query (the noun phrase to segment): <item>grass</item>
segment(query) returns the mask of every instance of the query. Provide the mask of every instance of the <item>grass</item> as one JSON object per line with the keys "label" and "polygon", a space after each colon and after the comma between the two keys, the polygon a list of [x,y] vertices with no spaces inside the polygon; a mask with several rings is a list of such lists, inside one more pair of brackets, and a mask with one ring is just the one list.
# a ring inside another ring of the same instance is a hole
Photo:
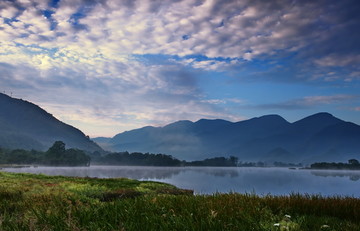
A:
{"label": "grass", "polygon": [[20,174],[0,172],[0,230],[39,230],[43,231],[50,230],[112,230],[238,230],[260,230],[279,231],[288,230],[351,231],[360,230],[360,199],[337,197],[324,197],[313,195],[265,196],[261,197],[253,194],[236,194],[236,193],[193,196],[191,191],[179,189],[168,184],[152,182],[145,182],[127,179],[102,179]]}

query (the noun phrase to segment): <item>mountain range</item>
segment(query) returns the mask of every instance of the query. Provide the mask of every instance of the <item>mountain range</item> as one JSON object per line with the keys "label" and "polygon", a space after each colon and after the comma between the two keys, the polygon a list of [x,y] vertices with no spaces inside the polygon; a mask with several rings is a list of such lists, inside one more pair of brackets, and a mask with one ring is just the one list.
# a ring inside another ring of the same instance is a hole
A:
{"label": "mountain range", "polygon": [[92,139],[105,149],[113,151],[119,151],[161,153],[169,154],[179,159],[196,160],[218,156],[228,156],[232,155],[238,157],[240,161],[289,162],[311,163],[317,161],[346,161],[351,158],[360,158],[360,125],[344,121],[326,112],[322,112],[307,117],[295,122],[291,123],[278,115],[268,115],[237,122],[231,122],[219,119],[213,120],[202,119],[195,122],[185,120],[172,123],[163,127],[155,127],[149,126],[121,133],[111,138],[100,137]]}
{"label": "mountain range", "polygon": [[75,148],[92,152],[97,151],[101,152],[103,151],[101,147],[91,140],[82,132],[78,129],[71,126],[60,121],[50,114],[38,106],[30,102],[20,99],[13,98],[5,94],[0,93],[0,147],[12,149],[41,150],[47,150],[54,142],[59,140],[64,142],[68,148]]}
{"label": "mountain range", "polygon": [[159,153],[171,155],[182,160],[197,160],[219,156],[237,156],[240,161],[289,162],[295,163],[297,162],[310,163],[318,161],[346,161],[351,158],[360,159],[360,125],[344,121],[325,112],[315,114],[292,123],[287,121],[279,115],[267,115],[237,122],[232,122],[218,119],[214,120],[203,119],[193,122],[186,120],[178,121],[162,127],[155,127],[149,126],[120,133],[111,138],[99,137],[92,140],[78,129],[62,122],[38,106],[25,100],[13,98],[0,93],[0,147],[14,149],[18,148],[30,150],[47,150],[56,140],[61,140],[70,148],[76,148],[91,152],[98,151],[102,153],[104,149],[110,151],[119,151]]}

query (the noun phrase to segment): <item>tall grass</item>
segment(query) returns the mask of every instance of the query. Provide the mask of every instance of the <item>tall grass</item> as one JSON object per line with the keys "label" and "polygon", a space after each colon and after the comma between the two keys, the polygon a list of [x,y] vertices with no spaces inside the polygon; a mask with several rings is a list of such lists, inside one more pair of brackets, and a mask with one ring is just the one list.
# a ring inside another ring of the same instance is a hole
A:
{"label": "tall grass", "polygon": [[0,173],[0,230],[117,230],[245,230],[303,230],[329,230],[334,231],[347,230],[351,231],[360,230],[360,200],[355,198],[331,197],[322,197],[318,195],[303,195],[295,194],[287,196],[259,196],[252,194],[237,194],[191,195],[190,191],[178,189],[170,185],[151,182],[143,182],[126,179],[104,179],[53,177],[39,175]]}

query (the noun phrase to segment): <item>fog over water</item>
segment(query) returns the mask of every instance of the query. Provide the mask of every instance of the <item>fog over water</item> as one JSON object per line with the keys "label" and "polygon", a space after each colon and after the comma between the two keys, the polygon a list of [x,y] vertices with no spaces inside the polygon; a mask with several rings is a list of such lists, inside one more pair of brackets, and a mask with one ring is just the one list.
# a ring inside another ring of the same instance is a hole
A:
{"label": "fog over water", "polygon": [[123,177],[140,180],[149,180],[169,183],[181,188],[193,189],[196,194],[210,194],[218,192],[228,192],[255,193],[259,195],[264,195],[268,194],[277,195],[287,195],[291,193],[314,194],[320,194],[326,196],[336,195],[360,197],[360,171],[309,170],[294,170],[286,168],[274,168],[220,167],[156,167],[134,166],[91,166],[89,167],[40,167],[18,168],[11,168],[3,169],[3,171],[16,172],[41,173],[48,175],[57,175],[87,177],[110,178],[119,178]]}

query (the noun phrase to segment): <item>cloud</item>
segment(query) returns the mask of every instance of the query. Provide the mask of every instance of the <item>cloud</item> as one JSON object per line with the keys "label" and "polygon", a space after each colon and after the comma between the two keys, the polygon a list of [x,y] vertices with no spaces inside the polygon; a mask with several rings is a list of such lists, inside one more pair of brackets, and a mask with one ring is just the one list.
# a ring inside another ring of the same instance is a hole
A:
{"label": "cloud", "polygon": [[12,91],[14,97],[23,98],[36,103],[65,122],[78,125],[81,129],[94,136],[115,134],[121,131],[148,125],[164,125],[173,121],[182,119],[197,120],[201,118],[219,118],[234,119],[239,118],[209,103],[198,100],[200,92],[194,75],[180,66],[171,66],[144,65],[135,61],[135,64],[123,63],[112,63],[107,65],[112,71],[112,75],[103,78],[97,77],[95,71],[88,72],[92,67],[87,64],[80,65],[75,69],[67,69],[63,68],[59,70],[52,69],[46,70],[37,69],[32,67],[0,63],[0,72],[3,73],[0,82],[3,89]]}
{"label": "cloud", "polygon": [[[0,1],[0,83],[3,88],[12,89],[20,96],[39,103],[65,119],[89,126],[109,115],[106,125],[108,130],[113,129],[112,122],[123,128],[128,124],[166,123],[179,119],[197,119],[204,117],[238,118],[221,107],[222,104],[241,103],[238,99],[203,99],[204,90],[199,84],[198,76],[204,73],[230,73],[240,79],[253,79],[277,81],[358,81],[359,45],[359,5],[356,0],[342,1],[302,1],[280,0],[269,1],[253,0],[236,1],[208,0],[179,0],[173,1],[151,0],[62,0],[57,3],[40,0]],[[277,108],[308,107],[329,102],[336,103],[347,99],[339,95],[332,98],[330,96],[305,98],[278,104],[261,106]],[[160,55],[165,58],[158,63],[153,63],[141,58],[147,55]]]}
{"label": "cloud", "polygon": [[342,67],[358,65],[360,62],[360,55],[329,55],[316,60],[315,59],[315,63],[320,66],[331,67]]}
{"label": "cloud", "polygon": [[[251,107],[266,109],[288,110],[302,109],[318,107],[322,105],[337,105],[353,101],[359,98],[359,96],[355,95],[331,95],[329,96],[307,96],[299,99],[295,99],[283,102],[270,104],[265,104],[250,106]],[[244,106],[247,107],[249,106]]]}
{"label": "cloud", "polygon": [[[351,18],[336,16],[337,23],[341,23],[345,29],[339,28],[328,30],[334,12],[328,7],[322,7],[327,3],[323,1],[310,2],[274,1],[270,2],[258,1],[223,1],[209,0],[200,2],[188,0],[178,1],[132,1],[131,5],[128,1],[73,1],[61,0],[57,8],[47,7],[39,1],[32,5],[27,4],[25,10],[16,18],[17,28],[11,24],[14,30],[23,27],[24,35],[13,34],[13,40],[28,44],[38,44],[42,40],[46,39],[51,40],[41,45],[47,46],[66,47],[68,43],[72,49],[91,48],[87,53],[92,53],[95,43],[101,54],[109,56],[115,53],[138,54],[162,54],[183,56],[188,55],[200,54],[210,58],[220,57],[229,58],[242,58],[246,60],[252,60],[260,57],[298,51],[307,46],[327,41],[337,30],[346,30],[346,24]],[[44,8],[55,12],[50,16],[56,23],[56,27],[51,31],[50,21],[42,13]],[[10,15],[15,7],[8,6],[2,10]],[[342,3],[332,2],[338,7],[343,7]],[[27,35],[26,40],[21,37]],[[80,24],[83,29],[79,29]]]}
{"label": "cloud", "polygon": [[236,98],[228,98],[224,99],[208,99],[204,100],[206,99],[199,101],[205,103],[213,104],[217,105],[218,104],[227,104],[231,103],[236,104],[245,104],[245,102],[247,101]]}

